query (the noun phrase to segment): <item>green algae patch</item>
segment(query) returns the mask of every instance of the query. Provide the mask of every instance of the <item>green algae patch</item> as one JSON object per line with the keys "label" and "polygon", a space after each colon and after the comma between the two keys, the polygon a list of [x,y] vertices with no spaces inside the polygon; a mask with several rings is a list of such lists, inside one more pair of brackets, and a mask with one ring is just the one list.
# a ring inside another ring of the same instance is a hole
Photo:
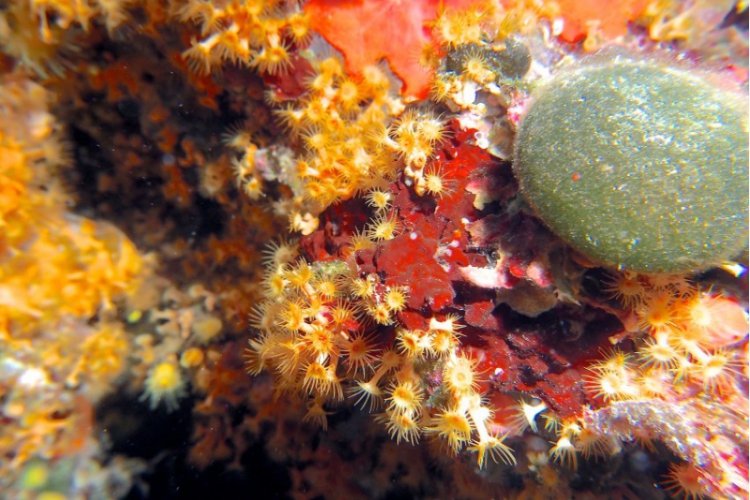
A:
{"label": "green algae patch", "polygon": [[741,253],[748,239],[748,141],[746,104],[731,92],[718,88],[706,75],[666,65],[659,61],[628,58],[620,55],[606,59],[600,58],[562,72],[535,90],[518,131],[514,167],[523,195],[550,229],[588,258],[603,265],[645,273],[673,273],[710,267]]}

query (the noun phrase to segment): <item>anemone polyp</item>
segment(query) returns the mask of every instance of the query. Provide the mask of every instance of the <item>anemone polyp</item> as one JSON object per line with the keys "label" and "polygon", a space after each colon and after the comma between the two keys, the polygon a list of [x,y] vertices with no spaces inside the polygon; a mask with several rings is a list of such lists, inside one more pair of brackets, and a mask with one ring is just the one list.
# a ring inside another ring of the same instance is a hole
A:
{"label": "anemone polyp", "polygon": [[185,382],[181,374],[179,366],[175,363],[170,361],[165,361],[153,367],[149,373],[145,383],[145,391],[140,399],[148,399],[150,403],[150,408],[155,409],[163,400],[169,412],[176,410],[179,406],[178,399],[185,395]]}
{"label": "anemone polyp", "polygon": [[673,273],[711,267],[740,253],[748,241],[748,152],[747,107],[739,93],[716,84],[716,79],[706,72],[671,65],[662,60],[619,54],[605,54],[563,70],[534,90],[516,140],[514,168],[524,195],[537,214],[553,231],[592,261],[619,269],[647,273]]}

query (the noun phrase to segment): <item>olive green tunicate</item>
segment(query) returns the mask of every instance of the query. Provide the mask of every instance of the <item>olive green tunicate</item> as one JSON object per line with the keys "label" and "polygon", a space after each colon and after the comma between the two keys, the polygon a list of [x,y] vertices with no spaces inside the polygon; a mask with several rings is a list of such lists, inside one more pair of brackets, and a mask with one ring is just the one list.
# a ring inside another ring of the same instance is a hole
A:
{"label": "olive green tunicate", "polygon": [[560,73],[535,89],[517,134],[514,168],[525,198],[548,227],[586,257],[603,265],[645,273],[672,273],[707,268],[739,254],[748,242],[748,149],[747,108],[740,97],[715,85],[705,74],[671,66],[657,60],[639,59],[618,54],[607,58],[597,58]]}

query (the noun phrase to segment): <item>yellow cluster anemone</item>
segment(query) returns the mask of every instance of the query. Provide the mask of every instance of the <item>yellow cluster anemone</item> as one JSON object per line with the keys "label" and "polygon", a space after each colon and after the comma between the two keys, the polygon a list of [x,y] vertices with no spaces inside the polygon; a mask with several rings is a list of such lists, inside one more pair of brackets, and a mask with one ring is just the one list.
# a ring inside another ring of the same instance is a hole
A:
{"label": "yellow cluster anemone", "polygon": [[203,0],[190,0],[175,6],[177,18],[184,22],[193,22],[198,26],[200,35],[191,40],[191,47],[182,54],[187,59],[192,70],[202,74],[208,74],[227,63],[242,65],[255,68],[262,73],[273,75],[287,72],[292,65],[290,53],[291,46],[287,40],[291,40],[300,45],[304,45],[311,36],[307,17],[299,10],[281,8],[280,1],[255,1],[247,2],[233,1],[220,4]]}
{"label": "yellow cluster anemone", "polygon": [[135,295],[149,273],[149,263],[123,233],[109,223],[97,222],[67,212],[67,195],[56,179],[59,170],[65,168],[70,158],[62,130],[48,110],[50,95],[40,86],[20,76],[5,76],[0,83],[0,280],[0,338],[2,362],[11,368],[0,374],[0,393],[4,402],[2,413],[4,423],[0,436],[0,475],[10,477],[12,471],[35,456],[58,457],[77,453],[86,441],[93,417],[93,404],[113,389],[115,380],[124,370],[131,343],[118,316],[118,308]]}
{"label": "yellow cluster anemone", "polygon": [[[250,341],[246,354],[248,372],[255,374],[268,371],[274,379],[276,391],[306,398],[307,420],[325,427],[329,410],[342,404],[346,395],[365,410],[377,411],[376,420],[384,424],[394,440],[415,444],[424,433],[446,444],[454,455],[464,448],[476,451],[480,467],[490,458],[511,463],[515,460],[503,437],[493,430],[493,412],[483,400],[477,361],[460,350],[460,325],[456,316],[432,317],[425,331],[401,327],[398,316],[408,303],[408,287],[395,285],[386,286],[375,273],[360,278],[346,263],[338,261],[313,265],[294,257],[292,244],[280,243],[272,246],[266,254],[265,301],[256,308],[252,324],[261,334]],[[428,405],[424,376],[419,375],[427,370],[435,371],[435,378],[442,381]],[[382,332],[395,328],[395,339],[384,344]]]}
{"label": "yellow cluster anemone", "polygon": [[[591,425],[590,415],[623,412],[631,412],[630,408],[645,407],[658,413],[658,408],[668,407],[686,411],[693,418],[701,419],[701,409],[715,405],[729,414],[744,414],[747,400],[742,391],[742,361],[737,350],[732,347],[746,338],[748,327],[747,311],[732,298],[710,290],[703,290],[684,275],[640,275],[633,273],[621,273],[605,282],[605,290],[629,311],[634,335],[639,332],[633,353],[616,348],[606,353],[602,359],[589,365],[584,379],[586,392],[603,408],[584,418],[575,417],[560,422],[555,415],[544,415],[559,438],[550,450],[551,457],[562,464],[576,468],[579,453],[585,458],[605,457],[620,450],[620,439],[634,440],[647,447],[653,447],[652,440],[663,440],[673,423],[664,431],[661,426],[665,423],[655,422],[649,428],[625,425],[613,435],[604,434],[601,427]],[[669,485],[678,485],[680,471],[685,470],[692,474],[693,464],[684,464],[673,470]],[[685,459],[690,459],[690,455],[680,454]]]}

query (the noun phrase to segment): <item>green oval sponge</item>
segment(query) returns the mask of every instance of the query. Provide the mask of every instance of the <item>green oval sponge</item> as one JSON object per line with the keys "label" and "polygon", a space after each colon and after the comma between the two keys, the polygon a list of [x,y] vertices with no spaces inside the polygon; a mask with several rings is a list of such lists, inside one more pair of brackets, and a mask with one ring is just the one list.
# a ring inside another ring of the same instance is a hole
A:
{"label": "green oval sponge", "polygon": [[733,93],[720,89],[701,74],[667,65],[663,62],[619,56],[596,59],[559,74],[535,90],[517,134],[514,167],[523,194],[541,219],[557,234],[585,256],[601,264],[644,273],[670,273],[710,267],[736,255],[746,246],[748,235],[748,138],[746,108]]}

